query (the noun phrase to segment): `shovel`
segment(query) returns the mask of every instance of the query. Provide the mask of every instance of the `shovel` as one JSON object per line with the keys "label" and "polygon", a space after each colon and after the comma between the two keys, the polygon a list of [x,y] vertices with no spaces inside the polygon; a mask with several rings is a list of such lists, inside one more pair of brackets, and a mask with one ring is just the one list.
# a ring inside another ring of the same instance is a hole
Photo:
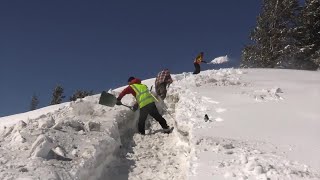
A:
{"label": "shovel", "polygon": [[[109,93],[108,93],[105,91],[104,90],[101,94],[99,101],[99,104],[104,105],[109,107],[113,107],[115,106],[117,102],[117,98],[113,95]],[[128,105],[122,104],[121,105],[126,107],[133,111],[133,107]]]}

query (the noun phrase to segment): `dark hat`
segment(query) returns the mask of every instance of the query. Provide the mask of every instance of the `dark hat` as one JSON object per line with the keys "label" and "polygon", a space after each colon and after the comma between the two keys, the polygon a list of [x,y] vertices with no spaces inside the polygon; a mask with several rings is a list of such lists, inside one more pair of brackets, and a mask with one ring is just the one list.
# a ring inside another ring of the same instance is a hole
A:
{"label": "dark hat", "polygon": [[130,82],[134,79],[136,78],[132,76],[130,78],[129,76],[128,82]]}

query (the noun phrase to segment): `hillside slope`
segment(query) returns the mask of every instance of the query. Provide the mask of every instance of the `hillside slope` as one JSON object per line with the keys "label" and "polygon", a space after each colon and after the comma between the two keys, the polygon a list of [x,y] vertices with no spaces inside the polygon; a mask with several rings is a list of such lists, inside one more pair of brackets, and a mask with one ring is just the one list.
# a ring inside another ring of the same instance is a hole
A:
{"label": "hillside slope", "polygon": [[[320,161],[317,157],[320,152],[320,143],[318,142],[320,122],[320,113],[317,108],[320,104],[320,73],[307,71],[262,69],[223,69],[204,71],[197,75],[186,73],[173,75],[174,82],[170,87],[165,101],[156,104],[170,125],[176,127],[172,134],[162,134],[159,124],[149,117],[147,121],[147,136],[142,136],[136,133],[138,113],[121,106],[109,107],[98,105],[99,94],[76,101],[48,107],[21,114],[0,118],[0,179],[7,179],[125,179],[174,179],[178,180],[189,179],[319,179]],[[122,101],[129,105],[134,103],[134,97],[126,96]],[[150,87],[154,82],[154,78],[142,82]],[[108,91],[117,95],[124,87]],[[210,119],[203,119],[206,114]]]}

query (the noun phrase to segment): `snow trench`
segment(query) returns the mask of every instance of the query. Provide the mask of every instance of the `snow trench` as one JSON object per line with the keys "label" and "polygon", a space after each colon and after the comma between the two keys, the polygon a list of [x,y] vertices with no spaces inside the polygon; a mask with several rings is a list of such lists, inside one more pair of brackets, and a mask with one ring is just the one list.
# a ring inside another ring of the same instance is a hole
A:
{"label": "snow trench", "polygon": [[[139,112],[133,112],[121,106],[112,117],[117,124],[118,138],[119,147],[102,146],[101,152],[104,152],[102,165],[102,169],[98,170],[94,169],[90,174],[95,174],[95,176],[84,176],[81,174],[82,177],[89,177],[93,179],[104,180],[104,179],[121,180],[129,179],[130,180],[150,179],[165,180],[186,180],[190,175],[190,161],[194,154],[190,137],[193,127],[194,122],[189,119],[185,114],[195,113],[197,108],[193,99],[187,102],[185,97],[190,95],[188,91],[186,92],[179,87],[173,86],[164,102],[162,101],[156,103],[158,110],[166,120],[169,126],[174,126],[174,131],[170,134],[162,133],[162,129],[158,122],[148,115],[146,122],[146,135],[140,135],[137,131],[137,125],[139,116]],[[189,112],[184,111],[186,106],[194,109],[187,109]]]}
{"label": "snow trench", "polygon": [[[188,156],[190,149],[186,141],[188,133],[187,132],[183,132],[176,127],[176,122],[173,109],[168,109],[164,102],[158,102],[157,106],[160,112],[167,121],[169,125],[175,127],[174,131],[170,134],[166,134],[162,132],[161,127],[153,118],[149,116],[146,123],[146,135],[141,135],[137,133],[136,129],[139,114],[131,112],[128,110],[121,110],[115,117],[118,127],[121,142],[121,146],[116,154],[116,158],[105,166],[102,174],[99,180],[108,179],[119,180],[123,180],[127,179],[131,180],[146,179],[163,179],[182,180],[187,179],[188,160]],[[172,106],[173,101],[168,101],[168,106]]]}
{"label": "snow trench", "polygon": [[[174,131],[170,134],[162,133],[161,126],[150,115],[146,121],[146,135],[140,135],[137,131],[137,125],[139,116],[139,112],[133,112],[124,107],[119,106],[112,109],[116,112],[109,119],[113,119],[116,125],[114,130],[119,137],[114,138],[118,141],[119,146],[101,146],[100,152],[105,152],[102,156],[105,162],[100,162],[100,169],[91,168],[93,172],[87,173],[95,176],[85,176],[78,174],[82,177],[101,180],[105,179],[120,180],[157,179],[162,180],[186,180],[194,172],[189,172],[194,168],[189,164],[195,156],[193,144],[191,137],[194,126],[198,124],[195,119],[189,117],[201,117],[205,109],[199,112],[197,104],[201,104],[204,100],[191,92],[180,86],[182,82],[176,76],[177,83],[172,85],[164,102],[157,102],[156,104],[159,111],[167,121],[168,125],[174,127]],[[186,77],[180,77],[184,82]],[[191,100],[189,97],[193,97]]]}

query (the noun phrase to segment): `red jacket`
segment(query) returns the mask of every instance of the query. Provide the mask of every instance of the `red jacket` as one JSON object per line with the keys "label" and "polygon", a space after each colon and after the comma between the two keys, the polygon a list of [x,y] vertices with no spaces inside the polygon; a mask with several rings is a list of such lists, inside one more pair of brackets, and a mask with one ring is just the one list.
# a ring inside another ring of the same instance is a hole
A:
{"label": "red jacket", "polygon": [[119,95],[117,99],[120,100],[127,94],[132,94],[135,98],[136,94],[135,91],[133,89],[130,85],[133,84],[141,84],[141,80],[137,78],[133,79],[133,80],[129,82],[129,86],[124,89]]}

